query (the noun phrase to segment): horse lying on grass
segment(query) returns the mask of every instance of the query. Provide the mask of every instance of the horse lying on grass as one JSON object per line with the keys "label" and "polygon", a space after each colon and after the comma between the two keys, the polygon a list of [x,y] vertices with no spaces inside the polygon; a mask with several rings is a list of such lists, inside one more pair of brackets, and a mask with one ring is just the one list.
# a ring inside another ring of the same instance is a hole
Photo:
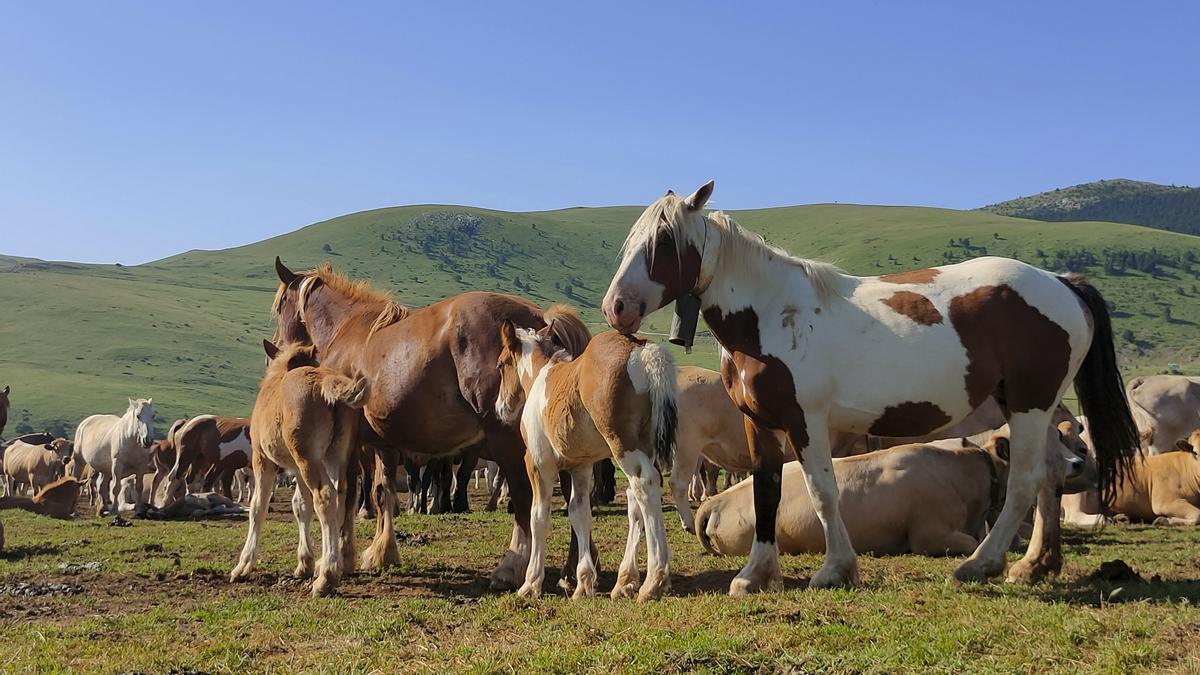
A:
{"label": "horse lying on grass", "polygon": [[[1004,499],[1004,484],[1008,477],[1009,431],[1004,427],[977,445],[967,438],[901,445],[867,454],[832,460],[839,487],[840,507],[856,551],[880,554],[968,555],[976,549],[985,530],[986,520],[996,517]],[[753,478],[703,503],[697,512],[697,536],[707,551],[727,555],[748,555],[754,539]],[[787,489],[780,503],[777,533],[781,553],[793,554],[824,552],[825,542],[821,525],[806,489]],[[1095,485],[1095,466],[1085,461],[1087,449],[1071,431],[1069,422],[1063,422],[1047,442],[1062,460],[1058,474],[1065,492],[1076,492]],[[784,466],[783,485],[797,485],[803,480],[800,466],[792,461]],[[1049,537],[1050,556],[1061,557],[1059,537]]]}

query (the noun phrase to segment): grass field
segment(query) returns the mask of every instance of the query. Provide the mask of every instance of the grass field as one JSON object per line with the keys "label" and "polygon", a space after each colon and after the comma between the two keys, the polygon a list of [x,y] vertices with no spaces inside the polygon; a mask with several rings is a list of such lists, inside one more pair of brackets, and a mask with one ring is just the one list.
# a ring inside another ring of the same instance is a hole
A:
{"label": "grass field", "polygon": [[[412,206],[362,212],[322,222],[273,239],[225,251],[196,251],[134,267],[50,263],[0,256],[0,384],[12,384],[14,405],[7,436],[26,428],[67,433],[81,417],[97,412],[120,412],[128,396],[155,397],[162,431],[177,416],[210,412],[240,416],[249,412],[263,364],[259,339],[271,333],[269,306],[275,283],[271,262],[277,253],[296,270],[330,260],[340,269],[394,291],[400,301],[419,306],[473,288],[525,294],[543,305],[564,300],[581,308],[595,330],[604,329],[597,307],[615,266],[617,250],[640,207],[583,208],[531,213],[508,213],[464,207]],[[1200,250],[1196,237],[1113,223],[1052,223],[1015,219],[984,212],[907,207],[813,205],[737,212],[739,221],[796,254],[833,261],[852,273],[870,275],[940,264],[944,255],[1000,254],[1037,262],[1039,252],[1124,248],[1177,254]],[[1167,268],[1157,279],[1138,273],[1109,277],[1099,267],[1088,271],[1115,308],[1117,335],[1129,330],[1134,338],[1119,345],[1126,373],[1161,372],[1172,362],[1188,373],[1200,372],[1200,343],[1194,338],[1200,321],[1200,291],[1192,272]],[[716,362],[715,343],[702,337],[695,352],[680,361],[714,367]],[[671,317],[665,310],[652,317],[645,330],[664,333]],[[966,238],[971,251],[948,244]]]}
{"label": "grass field", "polygon": [[[863,588],[833,591],[804,591],[807,576],[820,564],[818,555],[784,558],[785,592],[734,600],[723,594],[743,559],[706,556],[668,510],[674,574],[671,596],[657,603],[611,602],[607,597],[575,603],[551,592],[567,542],[567,522],[560,509],[554,513],[546,596],[534,603],[487,589],[486,576],[509,538],[510,519],[503,513],[398,517],[402,564],[381,574],[347,578],[336,598],[311,599],[303,582],[288,577],[294,565],[295,531],[283,495],[277,494],[258,570],[249,583],[230,584],[226,578],[245,535],[245,522],[139,522],[119,529],[92,517],[64,523],[14,511],[5,512],[6,549],[0,555],[0,668],[7,672],[85,671],[90,672],[294,672],[301,669],[344,672],[543,671],[570,672],[799,671],[844,672],[1107,672],[1200,670],[1200,564],[1195,557],[1200,531],[1115,525],[1095,534],[1068,530],[1065,540],[1066,567],[1061,579],[1031,587],[994,584],[957,587],[946,581],[957,561],[906,556],[861,559]],[[626,527],[623,506],[597,509],[596,528],[602,567],[600,591],[611,589]],[[1090,578],[1102,561],[1123,559],[1147,581],[1117,583]],[[22,585],[64,584],[68,594],[22,595]],[[59,564],[100,562],[101,571],[65,574]],[[359,543],[364,546],[372,523],[359,522]]]}

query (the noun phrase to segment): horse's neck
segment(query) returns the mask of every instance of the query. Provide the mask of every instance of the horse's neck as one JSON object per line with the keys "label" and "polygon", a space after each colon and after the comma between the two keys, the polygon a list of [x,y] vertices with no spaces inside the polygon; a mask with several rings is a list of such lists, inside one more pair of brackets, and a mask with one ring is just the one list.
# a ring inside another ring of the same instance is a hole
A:
{"label": "horse's neck", "polygon": [[[384,307],[365,307],[354,303],[322,286],[310,298],[305,313],[306,327],[313,344],[322,356],[323,364],[335,367],[333,363],[325,363],[326,358],[335,362],[339,359],[340,347],[358,347],[368,334],[371,324]],[[347,353],[357,353],[358,349],[349,349]]]}
{"label": "horse's neck", "polygon": [[[711,310],[719,310],[723,316],[753,307],[759,314],[783,305],[798,307],[811,307],[820,302],[813,284],[801,267],[782,259],[776,253],[766,253],[762,257],[752,256],[747,260],[729,264],[719,264],[705,291],[700,295],[702,309],[707,313]],[[719,327],[710,325],[719,341],[721,337]]]}

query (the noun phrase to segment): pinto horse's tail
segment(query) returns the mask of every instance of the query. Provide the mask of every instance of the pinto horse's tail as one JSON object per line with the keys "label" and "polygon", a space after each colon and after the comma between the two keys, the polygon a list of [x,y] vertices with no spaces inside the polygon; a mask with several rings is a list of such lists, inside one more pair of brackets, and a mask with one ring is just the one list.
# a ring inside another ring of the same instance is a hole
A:
{"label": "pinto horse's tail", "polygon": [[651,402],[651,431],[653,459],[661,470],[671,466],[676,439],[677,421],[677,392],[676,369],[673,356],[666,348],[653,343],[644,343],[631,352],[628,365],[636,390],[649,395]]}
{"label": "pinto horse's tail", "polygon": [[1087,417],[1100,475],[1099,486],[1102,500],[1110,504],[1117,487],[1130,468],[1139,451],[1139,435],[1126,396],[1116,359],[1111,322],[1106,303],[1098,290],[1079,275],[1069,275],[1060,278],[1086,306],[1092,317],[1094,328],[1091,345],[1073,381],[1083,415]]}

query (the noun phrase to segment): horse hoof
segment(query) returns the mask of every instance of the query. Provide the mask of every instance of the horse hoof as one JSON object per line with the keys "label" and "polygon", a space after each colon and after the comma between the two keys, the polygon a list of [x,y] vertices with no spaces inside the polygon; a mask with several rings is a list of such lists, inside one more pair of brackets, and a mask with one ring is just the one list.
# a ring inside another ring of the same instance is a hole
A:
{"label": "horse hoof", "polygon": [[517,595],[528,600],[536,600],[540,595],[540,589],[529,583],[525,583],[517,592]]}
{"label": "horse hoof", "polygon": [[634,598],[638,592],[638,589],[636,585],[632,583],[625,584],[619,584],[613,588],[610,594],[610,598],[613,600],[620,600]]}
{"label": "horse hoof", "polygon": [[954,572],[953,576],[955,581],[962,584],[971,583],[985,583],[991,578],[1003,571],[1003,562],[1000,563],[999,569],[992,569],[984,563],[968,561],[960,565]]}
{"label": "horse hoof", "polygon": [[638,603],[641,603],[658,600],[662,597],[664,588],[659,587],[653,588],[642,588],[638,593],[636,598]]}
{"label": "horse hoof", "polygon": [[313,575],[313,568],[312,563],[304,564],[306,563],[300,563],[294,570],[292,576],[296,578],[303,579],[311,578]]}
{"label": "horse hoof", "polygon": [[327,597],[333,594],[337,582],[327,577],[322,576],[315,580],[312,587],[312,597]]}
{"label": "horse hoof", "polygon": [[809,583],[809,588],[823,589],[830,588],[847,588],[857,586],[860,582],[856,565],[847,572],[839,569],[822,567],[812,578]]}

